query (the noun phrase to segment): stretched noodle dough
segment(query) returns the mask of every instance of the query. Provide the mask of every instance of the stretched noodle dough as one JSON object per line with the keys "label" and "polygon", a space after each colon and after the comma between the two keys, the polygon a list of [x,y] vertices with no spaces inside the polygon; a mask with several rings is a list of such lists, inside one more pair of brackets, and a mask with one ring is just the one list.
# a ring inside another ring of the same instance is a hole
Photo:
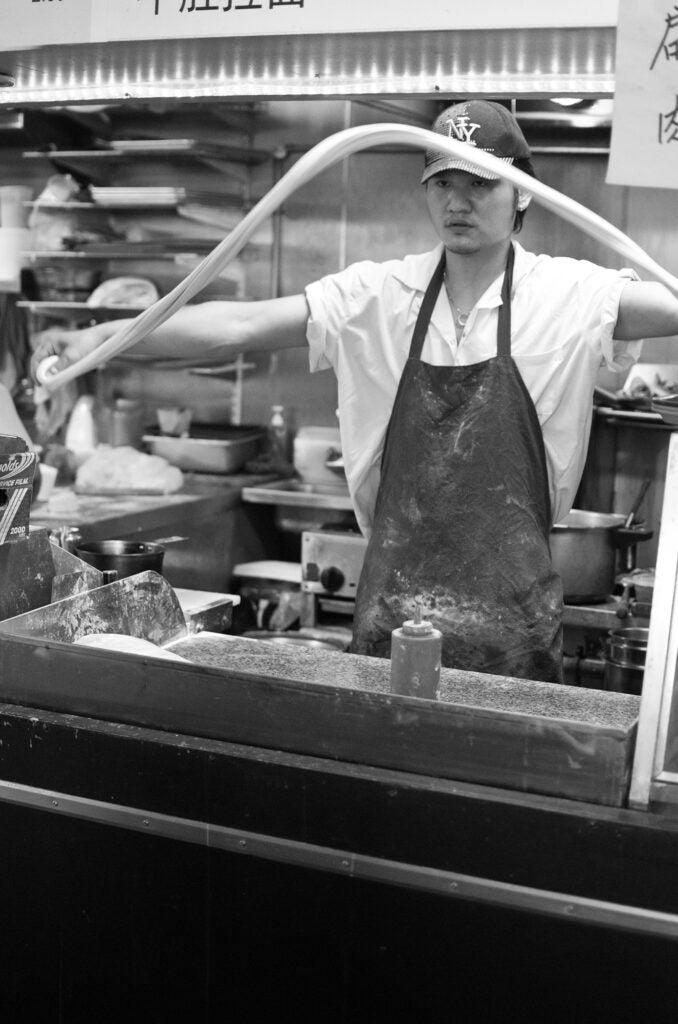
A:
{"label": "stretched noodle dough", "polygon": [[582,205],[516,168],[469,145],[422,128],[393,124],[376,124],[346,129],[325,139],[300,158],[215,249],[171,291],[114,334],[95,350],[59,372],[49,375],[45,359],[37,371],[38,380],[48,391],[52,391],[113,358],[149,334],[203,289],[240,251],[257,228],[299,187],[333,164],[365,148],[390,144],[409,145],[422,149],[434,149],[464,160],[507,180],[545,206],[645,269],[678,295],[678,279],[672,276],[620,230]]}

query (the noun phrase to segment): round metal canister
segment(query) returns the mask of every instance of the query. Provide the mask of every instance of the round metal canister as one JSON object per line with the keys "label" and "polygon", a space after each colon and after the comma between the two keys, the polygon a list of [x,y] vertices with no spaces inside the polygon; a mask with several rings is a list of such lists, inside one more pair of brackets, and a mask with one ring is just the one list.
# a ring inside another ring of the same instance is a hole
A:
{"label": "round metal canister", "polygon": [[143,408],[137,401],[122,399],[117,399],[114,406],[109,412],[109,442],[113,447],[128,446],[138,448],[141,444],[143,433]]}
{"label": "round metal canister", "polygon": [[648,628],[636,627],[609,630],[605,660],[604,683],[606,689],[613,691],[640,695],[642,688],[649,632]]}

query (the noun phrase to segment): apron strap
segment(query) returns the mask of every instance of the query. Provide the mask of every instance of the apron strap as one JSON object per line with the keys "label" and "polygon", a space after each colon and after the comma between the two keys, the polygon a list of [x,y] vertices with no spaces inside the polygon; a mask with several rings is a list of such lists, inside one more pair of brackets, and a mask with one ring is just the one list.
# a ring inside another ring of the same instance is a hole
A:
{"label": "apron strap", "polygon": [[[444,249],[442,256],[426,289],[415,325],[410,346],[409,358],[420,359],[431,316],[444,280],[446,261],[446,254]],[[497,355],[509,357],[511,353],[511,298],[514,258],[514,248],[512,243],[509,248],[501,295],[502,303],[498,313],[497,336]]]}
{"label": "apron strap", "polygon": [[502,303],[498,313],[497,336],[497,356],[502,357],[510,357],[511,353],[511,297],[514,261],[514,248],[512,243],[509,248],[501,295]]}
{"label": "apron strap", "polygon": [[418,361],[421,357],[421,353],[433,310],[443,283],[446,263],[446,253],[444,248],[441,258],[427,287],[418,315],[412,337],[410,348],[409,357]]}

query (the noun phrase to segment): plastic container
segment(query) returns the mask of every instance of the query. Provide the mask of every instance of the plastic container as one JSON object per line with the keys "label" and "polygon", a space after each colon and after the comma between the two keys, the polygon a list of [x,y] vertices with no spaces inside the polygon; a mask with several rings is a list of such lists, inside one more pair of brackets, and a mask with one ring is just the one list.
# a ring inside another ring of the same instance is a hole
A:
{"label": "plastic container", "polygon": [[4,228],[27,228],[29,211],[26,205],[32,198],[33,194],[32,188],[21,185],[8,185],[0,187],[0,225]]}
{"label": "plastic container", "polygon": [[30,233],[27,229],[19,227],[0,227],[0,291],[20,292],[21,270],[25,262],[25,251],[30,248]]}
{"label": "plastic container", "polygon": [[433,627],[432,623],[422,618],[418,610],[415,619],[406,621],[402,626],[392,631],[391,660],[391,693],[428,699],[436,699],[440,680],[442,648],[442,633]]}
{"label": "plastic container", "polygon": [[301,482],[332,492],[348,494],[348,488],[342,460],[340,466],[341,448],[340,430],[335,427],[319,427],[309,426],[300,428],[295,435],[293,445],[293,457],[294,469]]}
{"label": "plastic container", "polygon": [[90,395],[81,395],[77,399],[70,416],[65,434],[64,445],[74,456],[78,466],[97,448],[98,438],[95,411],[95,398]]}

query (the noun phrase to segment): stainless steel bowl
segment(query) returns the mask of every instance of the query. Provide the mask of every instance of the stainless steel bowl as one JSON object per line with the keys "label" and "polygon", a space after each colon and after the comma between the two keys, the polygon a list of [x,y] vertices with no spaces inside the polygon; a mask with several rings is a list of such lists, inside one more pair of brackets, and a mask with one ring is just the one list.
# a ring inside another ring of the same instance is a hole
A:
{"label": "stainless steel bowl", "polygon": [[296,647],[306,647],[319,650],[338,652],[344,651],[346,646],[342,639],[332,640],[312,637],[296,631],[280,632],[261,630],[243,632],[242,637],[258,640],[269,641],[282,645]]}
{"label": "stainless steel bowl", "polygon": [[165,550],[160,544],[115,539],[82,543],[76,547],[74,553],[83,561],[102,571],[115,571],[120,579],[150,570],[161,573]]}

